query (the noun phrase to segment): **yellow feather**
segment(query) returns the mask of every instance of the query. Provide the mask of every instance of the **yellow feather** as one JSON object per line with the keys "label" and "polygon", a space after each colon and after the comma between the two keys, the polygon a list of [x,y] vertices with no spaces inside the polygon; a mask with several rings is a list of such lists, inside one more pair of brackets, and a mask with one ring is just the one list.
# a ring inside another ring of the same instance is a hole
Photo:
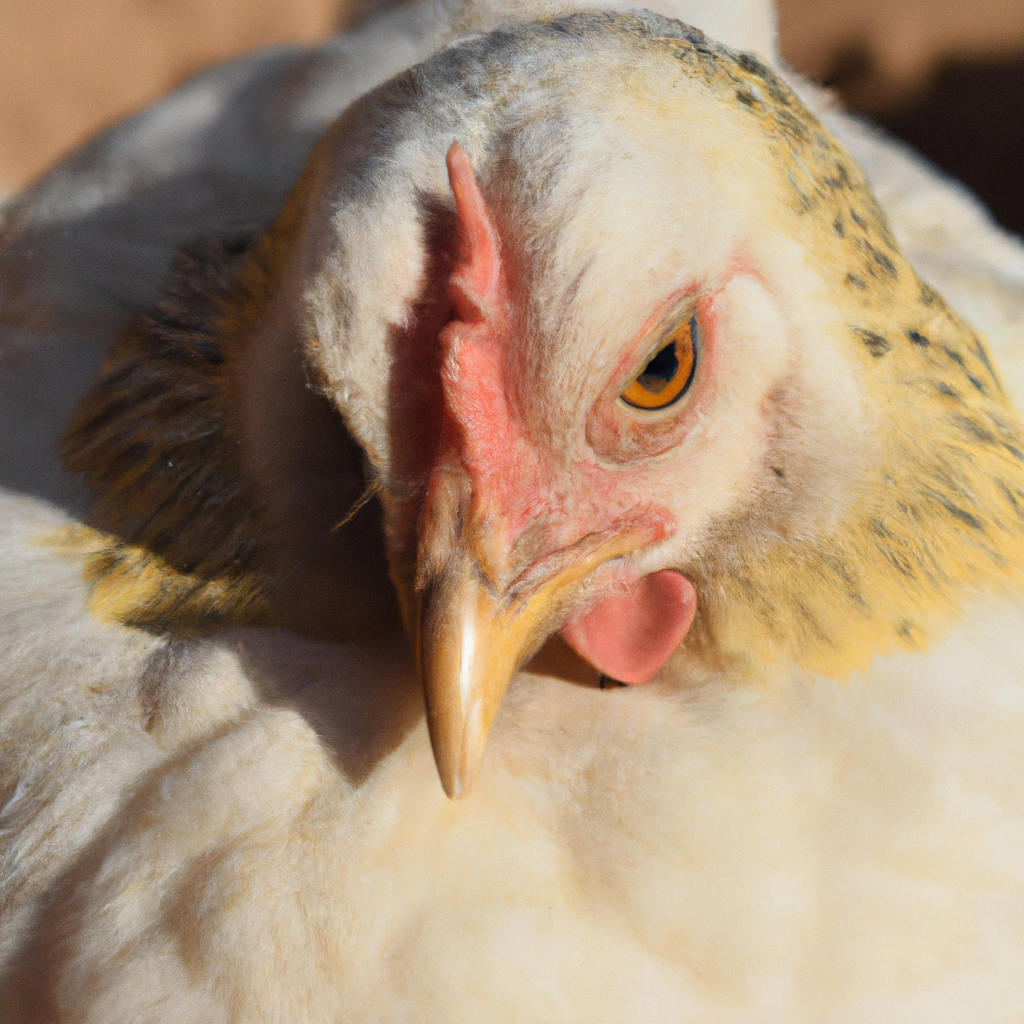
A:
{"label": "yellow feather", "polygon": [[223,575],[210,579],[179,571],[162,558],[142,546],[126,544],[109,535],[78,524],[56,529],[40,538],[39,543],[69,554],[86,554],[82,573],[89,590],[88,610],[98,620],[182,636],[208,633],[230,626],[275,624],[254,577]]}

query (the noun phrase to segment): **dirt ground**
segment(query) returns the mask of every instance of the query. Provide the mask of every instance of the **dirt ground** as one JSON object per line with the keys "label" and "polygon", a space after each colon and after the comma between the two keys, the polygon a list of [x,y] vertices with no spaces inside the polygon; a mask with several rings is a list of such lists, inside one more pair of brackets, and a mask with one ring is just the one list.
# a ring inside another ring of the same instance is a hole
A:
{"label": "dirt ground", "polygon": [[[228,57],[276,42],[304,43],[318,40],[344,26],[354,14],[356,0],[0,0],[0,195],[18,188],[95,130],[147,104],[199,69]],[[936,70],[951,59],[990,60],[1024,54],[1024,0],[780,0],[781,49],[791,64],[814,79],[834,83],[854,106],[887,117],[921,99]]]}

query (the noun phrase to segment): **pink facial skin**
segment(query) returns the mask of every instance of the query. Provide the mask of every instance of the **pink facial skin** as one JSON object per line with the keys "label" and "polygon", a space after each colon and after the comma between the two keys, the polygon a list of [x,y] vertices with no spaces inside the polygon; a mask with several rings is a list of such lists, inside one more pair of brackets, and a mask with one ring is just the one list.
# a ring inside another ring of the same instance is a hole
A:
{"label": "pink facial skin", "polygon": [[[667,536],[672,515],[652,502],[639,505],[622,483],[640,469],[625,464],[646,459],[676,444],[700,406],[709,400],[707,364],[712,355],[715,320],[712,295],[692,293],[702,329],[700,360],[704,370],[683,410],[668,417],[637,417],[622,409],[617,401],[622,382],[635,370],[657,322],[686,296],[677,292],[653,314],[636,339],[590,418],[586,435],[596,452],[618,466],[579,463],[570,475],[539,452],[508,402],[508,359],[512,344],[511,296],[500,252],[500,242],[466,154],[456,143],[448,154],[448,168],[461,226],[461,253],[447,288],[454,314],[441,333],[441,380],[445,413],[441,447],[450,453],[436,461],[420,521],[421,537],[426,536],[447,459],[454,457],[472,484],[472,517],[483,525],[490,550],[477,553],[519,576],[531,576],[554,555],[585,537],[606,532],[613,523],[649,545]],[[603,673],[629,684],[645,682],[657,673],[685,637],[696,612],[696,594],[690,581],[668,568],[631,581],[617,578],[628,585],[567,622],[561,633],[572,648]]]}

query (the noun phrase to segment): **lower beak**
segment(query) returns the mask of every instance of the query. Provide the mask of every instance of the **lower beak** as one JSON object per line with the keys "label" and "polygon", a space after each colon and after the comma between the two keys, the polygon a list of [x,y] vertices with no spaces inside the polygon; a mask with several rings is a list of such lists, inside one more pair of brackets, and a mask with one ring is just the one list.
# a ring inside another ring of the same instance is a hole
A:
{"label": "lower beak", "polygon": [[557,557],[558,566],[538,583],[522,592],[499,593],[490,585],[474,559],[463,549],[419,596],[417,650],[419,669],[425,690],[431,743],[443,787],[451,799],[466,796],[479,770],[491,726],[513,676],[552,632],[559,628],[587,576],[602,563],[633,551],[643,541],[630,533],[590,535]]}

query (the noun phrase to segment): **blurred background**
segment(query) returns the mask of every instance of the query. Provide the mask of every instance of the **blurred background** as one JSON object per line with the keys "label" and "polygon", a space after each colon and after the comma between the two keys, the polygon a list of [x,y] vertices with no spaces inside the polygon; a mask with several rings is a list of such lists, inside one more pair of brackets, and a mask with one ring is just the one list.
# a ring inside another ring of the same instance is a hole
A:
{"label": "blurred background", "polygon": [[[1019,185],[1024,165],[1024,0],[780,0],[780,45],[787,61],[803,74],[838,91],[850,108],[864,112],[972,187],[1007,228],[1024,234],[1024,190]],[[205,66],[274,42],[310,43],[339,30],[361,14],[363,0],[0,0],[0,196],[17,189],[94,131],[147,104]]]}

